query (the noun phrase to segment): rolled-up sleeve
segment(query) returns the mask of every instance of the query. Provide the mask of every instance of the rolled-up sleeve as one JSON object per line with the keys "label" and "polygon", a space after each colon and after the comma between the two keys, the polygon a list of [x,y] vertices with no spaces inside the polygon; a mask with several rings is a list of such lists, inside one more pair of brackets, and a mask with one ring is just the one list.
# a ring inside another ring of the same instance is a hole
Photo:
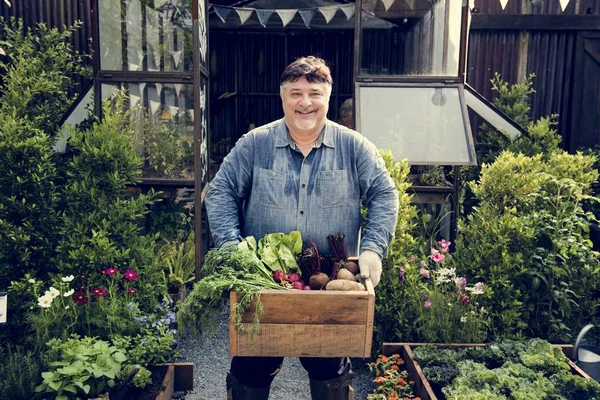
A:
{"label": "rolled-up sleeve", "polygon": [[386,168],[385,163],[376,147],[371,143],[365,140],[359,148],[357,156],[357,165],[361,194],[361,200],[368,210],[365,228],[361,235],[360,252],[367,250],[373,251],[383,258],[394,235],[397,222],[399,206],[397,189]]}
{"label": "rolled-up sleeve", "polygon": [[211,181],[205,202],[210,228],[216,247],[220,247],[225,243],[241,241],[240,221],[241,207],[251,187],[253,166],[253,141],[251,136],[244,135],[225,158],[213,180]]}

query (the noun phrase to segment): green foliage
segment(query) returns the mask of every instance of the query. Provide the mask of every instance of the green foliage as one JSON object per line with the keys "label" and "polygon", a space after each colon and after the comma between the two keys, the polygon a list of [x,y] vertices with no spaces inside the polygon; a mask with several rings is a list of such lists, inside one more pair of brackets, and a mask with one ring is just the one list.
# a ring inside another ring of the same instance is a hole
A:
{"label": "green foliage", "polygon": [[149,206],[150,212],[147,214],[146,221],[145,231],[147,235],[159,234],[161,239],[167,241],[181,241],[186,239],[194,227],[193,216],[191,212],[193,205],[191,202],[178,202],[176,198],[173,200],[174,195],[170,195],[168,189],[162,192],[162,201],[157,202]]}
{"label": "green foliage", "polygon": [[2,382],[0,386],[0,399],[28,400],[33,397],[35,388],[40,380],[40,375],[42,371],[42,362],[36,353],[21,347],[13,347],[9,345],[6,349],[0,346],[0,356],[3,360],[0,364],[0,375]]}
{"label": "green foliage", "polygon": [[162,326],[155,329],[144,328],[141,333],[134,336],[126,336],[118,335],[112,338],[112,344],[123,350],[127,357],[127,364],[138,364],[146,367],[153,364],[168,362],[172,360],[176,354],[174,354],[173,349],[175,342],[173,334],[166,326]]}
{"label": "green foliage", "polygon": [[63,398],[75,398],[79,397],[78,393],[82,391],[88,396],[92,397],[102,393],[115,386],[123,364],[127,359],[123,351],[107,342],[91,337],[81,337],[74,335],[69,339],[64,341],[55,338],[49,342],[48,362],[49,370],[42,373],[43,382],[36,388],[36,392]]}
{"label": "green foliage", "polygon": [[33,28],[25,28],[23,21],[12,18],[8,21],[0,18],[0,27],[3,35],[0,41],[0,46],[8,50],[7,57],[0,61],[0,71],[3,75],[3,84],[0,88],[0,114],[11,115],[16,119],[30,121],[32,128],[40,129],[52,137],[57,133],[60,121],[72,102],[67,92],[74,86],[73,77],[78,75],[89,76],[91,72],[89,67],[85,67],[85,60],[90,56],[81,55],[74,51],[68,40],[83,23],[77,22],[71,27],[54,28],[50,29],[44,24],[39,24]]}
{"label": "green foliage", "polygon": [[[380,348],[383,342],[406,341],[413,337],[414,327],[410,310],[407,306],[408,300],[407,294],[399,284],[398,278],[399,268],[403,265],[410,252],[416,245],[415,239],[410,233],[414,227],[414,220],[416,216],[416,208],[410,202],[412,196],[407,193],[411,185],[408,180],[408,175],[410,170],[407,160],[400,162],[395,162],[391,151],[380,151],[388,171],[398,191],[399,203],[399,209],[395,234],[387,253],[382,262],[383,268],[381,280],[377,287],[377,301],[375,307],[374,340],[373,349]],[[364,208],[361,213],[367,214]]]}
{"label": "green foliage", "polygon": [[175,288],[180,294],[185,290],[185,285],[195,280],[195,252],[194,235],[192,231],[185,241],[168,241],[160,247],[157,254],[158,258],[158,263],[163,266],[163,273],[167,288],[171,291],[171,288]]}
{"label": "green foliage", "polygon": [[480,181],[469,184],[480,204],[472,214],[459,221],[460,236],[456,244],[455,262],[460,271],[477,280],[486,280],[493,294],[483,303],[490,313],[491,338],[523,335],[570,342],[573,337],[569,327],[581,326],[590,321],[599,301],[592,296],[598,285],[598,259],[592,251],[588,235],[588,220],[581,206],[598,174],[592,167],[595,158],[581,154],[553,153],[545,161],[541,154],[531,157],[504,152],[493,164],[482,166]]}

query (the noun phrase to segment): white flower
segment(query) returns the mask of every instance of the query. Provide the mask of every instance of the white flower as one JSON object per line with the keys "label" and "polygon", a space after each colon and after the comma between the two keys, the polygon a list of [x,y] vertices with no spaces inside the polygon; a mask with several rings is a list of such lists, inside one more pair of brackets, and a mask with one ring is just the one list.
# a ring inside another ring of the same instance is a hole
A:
{"label": "white flower", "polygon": [[60,293],[60,291],[53,287],[50,287],[48,291],[45,292],[46,297],[47,296],[49,296],[53,299],[59,295]]}
{"label": "white flower", "polygon": [[72,275],[71,275],[61,278],[63,282],[70,282],[74,280],[74,276]]}
{"label": "white flower", "polygon": [[67,310],[71,307],[68,305],[67,304],[64,308],[66,309],[64,310]]}
{"label": "white flower", "polygon": [[483,307],[481,307],[480,312],[482,314],[486,314],[488,313],[487,310]]}
{"label": "white flower", "polygon": [[64,297],[68,297],[72,295],[74,293],[74,289],[72,289],[68,291],[63,294]]}
{"label": "white flower", "polygon": [[460,321],[461,323],[465,323],[467,322],[467,318],[468,317],[465,316],[461,317]]}
{"label": "white flower", "polygon": [[36,280],[32,278],[28,280],[28,282],[33,284],[37,281]]}
{"label": "white flower", "polygon": [[43,308],[47,308],[51,306],[53,299],[54,298],[48,295],[41,296],[43,297],[38,298],[38,305]]}

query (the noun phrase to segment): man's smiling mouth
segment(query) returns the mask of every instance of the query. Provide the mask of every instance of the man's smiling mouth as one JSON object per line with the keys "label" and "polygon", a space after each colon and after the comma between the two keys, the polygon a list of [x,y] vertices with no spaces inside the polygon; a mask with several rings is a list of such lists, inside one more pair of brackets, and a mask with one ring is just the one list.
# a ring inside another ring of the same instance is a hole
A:
{"label": "man's smiling mouth", "polygon": [[314,110],[310,111],[298,111],[300,110],[296,111],[298,113],[302,115],[308,115],[317,111]]}

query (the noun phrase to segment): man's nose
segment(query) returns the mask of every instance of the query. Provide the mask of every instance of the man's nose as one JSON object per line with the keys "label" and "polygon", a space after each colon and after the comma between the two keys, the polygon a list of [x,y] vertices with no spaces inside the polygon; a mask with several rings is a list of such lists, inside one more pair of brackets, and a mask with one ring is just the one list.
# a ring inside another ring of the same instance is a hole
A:
{"label": "man's nose", "polygon": [[311,104],[311,103],[310,99],[308,95],[304,95],[306,96],[302,96],[300,100],[300,105],[303,106],[310,106]]}

